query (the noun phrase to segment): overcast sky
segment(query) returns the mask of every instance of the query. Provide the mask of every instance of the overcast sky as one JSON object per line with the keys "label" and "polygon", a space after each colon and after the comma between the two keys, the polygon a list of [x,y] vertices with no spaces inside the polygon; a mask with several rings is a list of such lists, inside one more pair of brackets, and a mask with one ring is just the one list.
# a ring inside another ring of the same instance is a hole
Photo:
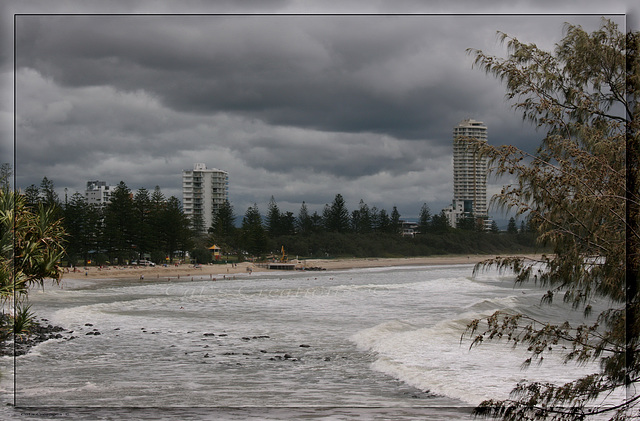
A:
{"label": "overcast sky", "polygon": [[[473,67],[467,47],[505,55],[495,33],[499,30],[549,50],[563,36],[563,22],[580,24],[587,30],[596,29],[603,14],[625,27],[627,18],[610,14],[629,12],[625,2],[581,2],[579,8],[557,2],[537,2],[537,9],[518,3],[482,2],[482,9],[459,2],[396,2],[316,2],[276,0],[255,2],[213,2],[135,2],[105,1],[89,8],[85,2],[10,2],[2,6],[1,100],[0,161],[13,162],[13,93],[14,67],[12,39],[15,28],[16,150],[17,185],[23,188],[48,176],[62,196],[84,191],[87,180],[102,180],[114,185],[123,180],[131,189],[160,187],[165,194],[181,198],[181,171],[197,162],[228,171],[230,200],[240,217],[254,201],[264,213],[272,195],[282,210],[297,213],[303,200],[318,212],[340,192],[353,210],[361,199],[370,205],[389,210],[396,205],[403,217],[415,217],[424,201],[436,212],[450,203],[452,196],[452,128],[465,117],[483,121],[488,127],[491,144],[513,144],[532,150],[543,137],[505,103],[503,86],[494,78]],[[497,191],[505,180],[490,179],[490,193]],[[354,16],[312,15],[319,12],[360,13]],[[407,12],[429,13],[420,16],[394,15]],[[201,14],[239,12],[238,16]],[[587,12],[601,15],[574,15]]]}

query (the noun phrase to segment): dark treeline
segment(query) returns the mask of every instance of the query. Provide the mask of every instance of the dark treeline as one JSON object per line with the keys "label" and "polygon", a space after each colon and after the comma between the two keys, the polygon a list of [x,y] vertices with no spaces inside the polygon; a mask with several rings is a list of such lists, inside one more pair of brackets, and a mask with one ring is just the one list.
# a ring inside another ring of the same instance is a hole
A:
{"label": "dark treeline", "polygon": [[67,233],[66,246],[67,263],[72,265],[93,263],[100,265],[110,263],[124,263],[139,259],[147,258],[158,263],[168,261],[173,261],[176,251],[191,250],[195,245],[194,238],[189,227],[189,220],[185,217],[179,200],[173,196],[166,198],[158,186],[151,192],[144,188],[139,189],[134,195],[124,182],[120,182],[112,194],[110,202],[104,205],[88,204],[83,194],[76,192],[70,197],[61,202],[53,187],[53,183],[45,177],[40,186],[32,185],[26,188],[24,194],[27,206],[35,208],[40,204],[54,207],[63,221]]}
{"label": "dark treeline", "polygon": [[245,252],[253,256],[263,256],[268,253],[278,257],[283,246],[289,257],[379,257],[422,256],[445,254],[482,254],[535,251],[535,237],[529,224],[522,225],[520,230],[506,234],[500,233],[494,222],[490,231],[485,231],[484,226],[471,216],[461,222],[456,230],[451,227],[444,212],[432,215],[427,203],[422,205],[415,235],[404,236],[401,217],[395,205],[390,212],[369,206],[361,200],[357,209],[349,212],[342,196],[337,194],[332,203],[325,205],[321,215],[317,212],[310,213],[304,201],[297,215],[289,211],[281,211],[273,197],[269,203],[266,215],[263,219],[256,204],[248,208],[243,217],[241,227],[235,228],[236,215],[229,201],[219,210],[209,231],[210,237],[225,253]]}
{"label": "dark treeline", "polygon": [[349,211],[342,196],[337,194],[332,203],[325,206],[321,214],[316,211],[311,214],[304,201],[297,214],[289,211],[281,211],[273,196],[264,217],[256,204],[248,207],[240,222],[231,203],[226,201],[213,217],[213,223],[206,234],[194,229],[183,211],[179,200],[173,196],[166,198],[158,186],[151,192],[143,187],[134,193],[121,181],[112,194],[110,202],[103,205],[89,205],[83,194],[77,192],[61,201],[54,189],[53,182],[44,177],[40,186],[32,185],[25,189],[24,195],[28,206],[36,207],[40,204],[55,207],[63,219],[68,236],[66,249],[68,264],[121,264],[139,259],[149,259],[157,263],[173,262],[177,258],[183,258],[185,250],[199,263],[211,263],[212,255],[208,247],[214,244],[221,248],[223,259],[243,260],[248,257],[280,256],[283,246],[289,257],[388,257],[451,254],[525,252],[534,251],[534,237],[529,227],[524,225],[514,229],[515,220],[510,221],[508,234],[500,233],[496,225],[488,232],[473,218],[462,221],[457,229],[450,227],[445,213],[432,214],[426,203],[422,205],[415,235],[403,236],[401,216],[395,205],[390,212],[369,206],[361,200],[356,210]]}

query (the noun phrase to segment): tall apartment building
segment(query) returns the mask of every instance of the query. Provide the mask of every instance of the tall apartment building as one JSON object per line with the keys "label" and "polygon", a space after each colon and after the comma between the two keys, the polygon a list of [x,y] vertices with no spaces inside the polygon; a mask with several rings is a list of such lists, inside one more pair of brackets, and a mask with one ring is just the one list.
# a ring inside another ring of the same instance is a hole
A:
{"label": "tall apartment building", "polygon": [[488,164],[486,158],[480,156],[475,148],[463,139],[465,136],[487,142],[487,128],[482,121],[467,119],[458,124],[453,131],[453,156],[454,194],[450,220],[451,225],[455,226],[455,221],[465,214],[472,214],[476,217],[486,218],[488,214],[487,205],[487,178]]}
{"label": "tall apartment building", "polygon": [[109,203],[111,195],[117,186],[109,186],[105,181],[88,181],[86,186],[85,195],[88,204],[105,205]]}
{"label": "tall apartment building", "polygon": [[228,198],[228,172],[217,169],[207,169],[205,163],[195,163],[193,170],[182,170],[183,205],[184,214],[190,218],[195,227],[199,228],[203,232],[207,232],[213,221],[213,215]]}

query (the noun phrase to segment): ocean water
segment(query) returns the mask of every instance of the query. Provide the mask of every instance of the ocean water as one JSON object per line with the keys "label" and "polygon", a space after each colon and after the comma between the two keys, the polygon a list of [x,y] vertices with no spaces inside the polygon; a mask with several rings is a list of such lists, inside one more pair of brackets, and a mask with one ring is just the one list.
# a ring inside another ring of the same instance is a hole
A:
{"label": "ocean water", "polygon": [[[2,405],[0,415],[18,419],[312,419],[335,420],[362,419],[471,419],[471,409],[486,398],[506,398],[517,382],[524,379],[565,382],[595,370],[593,366],[564,365],[560,354],[545,358],[544,363],[521,371],[527,352],[496,341],[469,350],[470,339],[460,339],[469,321],[506,308],[554,320],[581,319],[580,313],[570,314],[561,306],[540,306],[540,292],[532,286],[514,288],[512,277],[489,272],[472,277],[472,265],[451,265],[358,269],[342,271],[257,273],[227,280],[194,279],[171,282],[131,280],[46,288],[31,294],[32,309],[41,317],[74,332],[46,342],[14,360],[8,357],[0,359]],[[15,400],[18,408],[5,406]]]}

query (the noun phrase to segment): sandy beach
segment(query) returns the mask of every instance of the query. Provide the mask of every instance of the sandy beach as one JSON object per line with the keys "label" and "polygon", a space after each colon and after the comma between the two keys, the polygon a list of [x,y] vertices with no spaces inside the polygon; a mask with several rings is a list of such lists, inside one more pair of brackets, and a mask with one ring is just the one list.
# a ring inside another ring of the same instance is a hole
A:
{"label": "sandy beach", "polygon": [[[83,267],[77,267],[75,272],[65,269],[62,280],[81,279],[97,280],[102,279],[143,279],[147,280],[158,279],[168,280],[175,279],[183,279],[195,276],[200,277],[208,275],[212,278],[219,278],[257,272],[271,271],[261,265],[247,262],[236,264],[212,264],[195,267],[189,264],[173,265],[161,265],[153,267],[138,266],[109,266],[100,268],[95,266]],[[496,256],[490,255],[454,255],[449,256],[412,257],[408,258],[355,258],[333,259],[315,259],[293,260],[288,263],[295,263],[297,269],[312,268],[317,268],[329,270],[341,270],[357,268],[424,265],[474,264]]]}

